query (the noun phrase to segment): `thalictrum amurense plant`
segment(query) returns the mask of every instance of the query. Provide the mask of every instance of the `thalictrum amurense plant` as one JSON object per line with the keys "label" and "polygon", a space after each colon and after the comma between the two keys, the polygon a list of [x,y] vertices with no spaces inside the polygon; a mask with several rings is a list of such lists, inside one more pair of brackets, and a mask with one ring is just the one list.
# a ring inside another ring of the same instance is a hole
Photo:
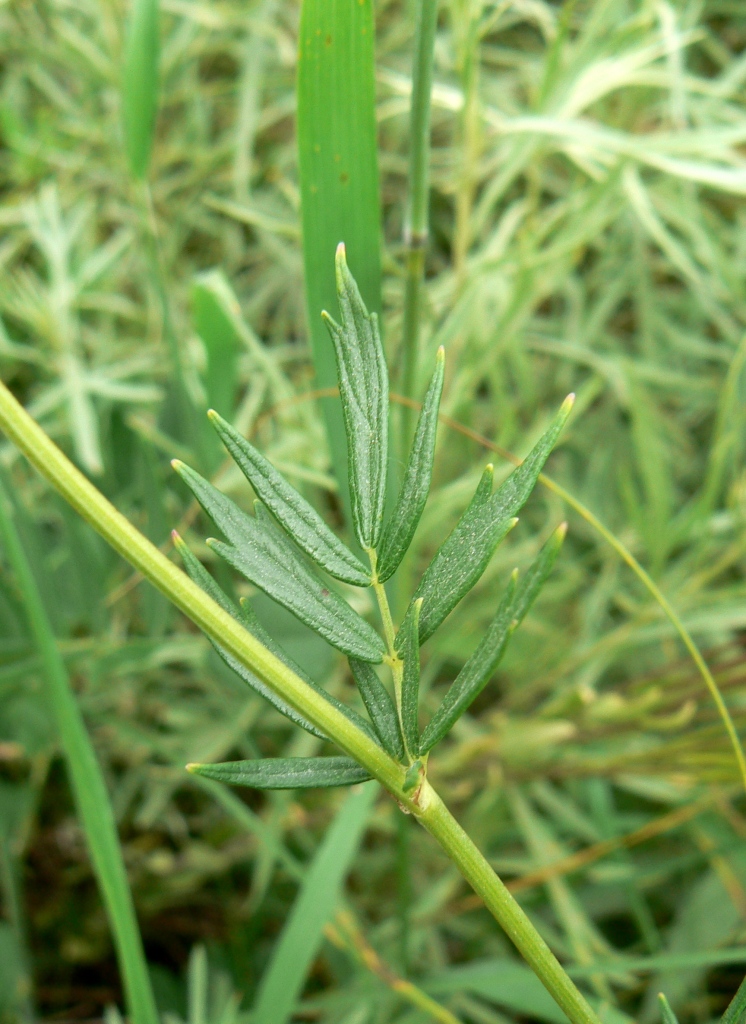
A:
{"label": "thalictrum amurense plant", "polygon": [[[523,463],[493,492],[491,467],[487,467],[467,508],[425,571],[396,632],[377,563],[381,548],[381,576],[390,577],[399,565],[421,515],[430,480],[444,356],[439,352],[397,501],[389,518],[383,516],[388,432],[374,428],[385,422],[388,383],[375,316],[367,313],[340,246],[336,266],[342,323],[326,318],[334,338],[347,433],[355,533],[370,566],[343,546],[313,509],[242,436],[214,413],[211,417],[259,496],[254,517],[246,514],[197,473],[177,461],[175,467],[227,539],[210,545],[242,574],[348,656],[371,721],[329,696],[260,629],[246,601],[236,606],[179,541],[191,577],[186,577],[118,512],[63,455],[4,387],[0,387],[0,426],[89,523],[206,632],[220,654],[239,675],[293,721],[340,746],[344,756],[263,760],[189,767],[195,772],[225,781],[267,789],[344,785],[375,778],[435,837],[479,895],[569,1018],[576,1023],[597,1024],[598,1018],[527,917],[466,833],[460,828],[426,778],[429,752],[488,683],[511,634],[528,610],[557,555],[565,529],[560,525],[523,578],[512,576],[487,633],[446,694],[443,704],[421,735],[418,720],[419,649],[481,576],[498,544],[511,529],[569,415],[572,399],[566,400],[552,424]],[[341,581],[372,587],[378,600],[383,637],[345,601],[318,569]],[[372,668],[385,663],[392,675],[393,697]]]}

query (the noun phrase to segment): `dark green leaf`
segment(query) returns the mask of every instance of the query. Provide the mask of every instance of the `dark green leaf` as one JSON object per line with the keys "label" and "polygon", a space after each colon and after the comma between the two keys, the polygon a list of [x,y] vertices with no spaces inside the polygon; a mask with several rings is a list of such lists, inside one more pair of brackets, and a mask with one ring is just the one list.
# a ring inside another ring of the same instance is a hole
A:
{"label": "dark green leaf", "polygon": [[514,573],[487,632],[450,687],[436,713],[425,729],[421,738],[420,753],[426,753],[447,734],[458,719],[466,710],[490,679],[501,658],[514,627],[513,606],[516,591],[517,575]]}
{"label": "dark green leaf", "polygon": [[[326,739],[323,733],[271,690],[264,682],[257,677],[231,654],[218,644],[211,640],[212,645],[220,657],[239,678],[268,701],[274,708],[290,720],[315,736]],[[196,583],[226,611],[236,619],[249,625],[244,614],[227,596],[178,534],[174,531],[173,535],[175,545],[184,563],[188,575]],[[272,648],[254,628],[249,629],[254,635],[287,664],[288,660],[274,644]],[[294,670],[296,666],[288,665]]]}
{"label": "dark green leaf", "polygon": [[426,502],[430,487],[434,455],[439,405],[442,392],[444,375],[444,351],[442,346],[437,353],[436,366],[420,414],[409,458],[397,503],[386,526],[378,549],[376,570],[379,581],[384,582],[395,572],[410,545]]}
{"label": "dark green leaf", "polygon": [[240,598],[240,613],[243,621],[250,632],[277,657],[302,679],[342,713],[355,725],[380,745],[376,731],[366,719],[356,711],[339,700],[316,683],[314,679],[292,658],[287,653],[262,626],[247,598]]}
{"label": "dark green leaf", "polygon": [[659,993],[658,996],[661,1012],[661,1016],[663,1024],[679,1024],[677,1017],[663,993]]}
{"label": "dark green leaf", "polygon": [[268,460],[214,411],[210,411],[209,416],[215,428],[229,452],[253,487],[258,496],[306,553],[335,578],[359,586],[370,586],[371,575],[356,557],[335,535],[311,506],[274,468]]}
{"label": "dark green leaf", "polygon": [[484,496],[484,478],[469,506],[426,570],[414,597],[425,599],[420,622],[420,642],[431,636],[449,613],[481,577],[497,546],[515,522],[514,517],[527,500],[570,412],[574,396],[568,396],[552,424],[523,462],[489,498]]}
{"label": "dark green leaf", "polygon": [[401,700],[402,729],[406,748],[410,756],[416,757],[420,751],[418,717],[420,667],[419,644],[419,623],[423,599],[415,599],[411,605],[397,636],[397,647],[403,662],[403,670]]}
{"label": "dark green leaf", "polygon": [[209,540],[209,545],[244,576],[344,653],[365,661],[380,662],[385,652],[383,641],[368,623],[364,620],[335,592],[327,588],[303,558],[302,554],[261,505],[256,503],[256,516],[250,517],[194,470],[175,460],[173,466],[230,543]]}
{"label": "dark green leaf", "polygon": [[336,257],[336,278],[342,325],[337,324],[328,313],[324,314],[334,345],[348,448],[349,483],[354,528],[361,546],[366,549],[376,548],[382,527],[386,487],[388,431],[388,374],[379,332],[377,315],[368,313],[357,286],[346,264],[344,245],[339,244]]}
{"label": "dark green leaf", "polygon": [[273,758],[211,764],[191,764],[186,766],[190,772],[232,785],[243,786],[259,789],[289,789],[334,787],[354,784],[366,781],[371,778],[368,772],[350,757],[326,757]]}
{"label": "dark green leaf", "polygon": [[530,608],[552,568],[566,533],[566,524],[562,524],[552,535],[543,547],[520,583],[515,571],[486,634],[449,689],[433,718],[423,732],[420,749],[421,754],[427,752],[449,732],[453,725],[482,691],[492,676],[500,661],[511,636]]}
{"label": "dark green leaf", "polygon": [[390,755],[398,760],[404,760],[404,749],[397,711],[394,701],[370,664],[350,657],[349,662],[356,684],[381,743]]}

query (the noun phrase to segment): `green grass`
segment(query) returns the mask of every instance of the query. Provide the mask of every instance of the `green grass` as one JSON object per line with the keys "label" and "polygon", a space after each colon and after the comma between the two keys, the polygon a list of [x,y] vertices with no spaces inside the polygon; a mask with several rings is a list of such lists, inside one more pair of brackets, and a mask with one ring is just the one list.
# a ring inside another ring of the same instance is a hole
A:
{"label": "green grass", "polygon": [[[744,734],[744,305],[743,16],[735,4],[586,3],[505,7],[454,0],[440,12],[435,56],[430,218],[417,397],[441,343],[448,352],[444,412],[499,445],[525,455],[569,390],[579,397],[549,474],[602,520],[645,567],[706,654],[738,729]],[[124,5],[43,3],[0,6],[0,225],[0,370],[18,396],[114,502],[158,544],[196,515],[167,460],[195,461],[240,503],[251,499],[242,479],[184,426],[184,397],[173,371],[176,338],[188,400],[203,409],[222,381],[210,362],[237,343],[234,385],[221,410],[339,527],[341,514],[319,408],[304,397],[315,385],[306,320],[294,110],[298,6],[284,1],[162,4],[160,108],[148,183],[170,318],[153,266],[152,227],[142,188],[131,180],[119,110]],[[521,903],[590,994],[634,1018],[657,1021],[661,987],[681,1021],[707,1021],[723,1010],[744,969],[746,878],[737,765],[706,688],[662,609],[601,535],[551,493],[539,489],[472,596],[425,649],[422,697],[430,714],[483,633],[513,565],[525,568],[561,517],[571,525],[561,559],[490,686],[432,764],[435,782],[496,868],[512,881],[579,850],[590,851],[586,865],[520,891]],[[230,677],[204,641],[110,554],[5,446],[1,451],[20,506],[19,529],[109,788],[160,1007],[193,1024],[247,1017],[295,900],[302,866],[311,863],[338,808],[338,794],[276,794],[229,804],[182,770],[186,762],[316,754],[319,742],[299,734]],[[12,575],[0,578],[0,840],[4,915],[0,925],[0,1002],[9,1021],[27,1013],[93,1016],[122,998],[111,938],[72,804],[40,667]],[[499,958],[509,971],[519,966],[506,942],[425,834],[411,827],[408,959],[411,981],[464,1022],[546,1016],[507,972],[480,982],[458,973]],[[322,942],[298,1007],[324,1024],[430,1020],[429,1010],[397,993],[393,974],[403,974],[397,901],[397,809],[379,800],[348,878],[344,903],[388,971],[375,972],[354,943]],[[375,4],[384,338],[393,367],[401,367],[409,84],[414,28],[413,4]],[[488,454],[477,442],[442,423],[432,497],[405,568],[414,581],[469,499]],[[355,692],[329,648],[266,603],[256,604],[267,629],[345,700]],[[711,797],[698,813],[669,830],[667,814]],[[630,847],[617,841],[648,824],[653,837]],[[218,266],[229,291],[195,280]],[[189,542],[209,562],[200,521]],[[24,994],[25,963],[32,967],[33,990]]]}

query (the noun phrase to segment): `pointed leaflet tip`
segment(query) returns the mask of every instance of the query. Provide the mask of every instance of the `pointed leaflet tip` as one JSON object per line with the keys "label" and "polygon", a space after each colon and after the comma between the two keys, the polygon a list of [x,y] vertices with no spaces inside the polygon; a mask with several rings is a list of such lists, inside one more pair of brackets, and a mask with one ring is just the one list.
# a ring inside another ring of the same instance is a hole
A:
{"label": "pointed leaflet tip", "polygon": [[555,532],[556,535],[560,541],[564,541],[568,531],[568,523],[565,521],[558,526]]}
{"label": "pointed leaflet tip", "polygon": [[201,766],[199,763],[188,763],[185,767],[186,770],[191,773],[197,773]]}
{"label": "pointed leaflet tip", "polygon": [[569,413],[573,406],[576,398],[575,393],[570,393],[563,402],[560,410],[569,414]]}
{"label": "pointed leaflet tip", "polygon": [[219,419],[219,414],[213,409],[211,408],[207,410],[207,418],[214,422],[218,417]]}
{"label": "pointed leaflet tip", "polygon": [[176,458],[172,459],[170,463],[173,469],[179,474],[181,470],[186,465],[180,460]]}

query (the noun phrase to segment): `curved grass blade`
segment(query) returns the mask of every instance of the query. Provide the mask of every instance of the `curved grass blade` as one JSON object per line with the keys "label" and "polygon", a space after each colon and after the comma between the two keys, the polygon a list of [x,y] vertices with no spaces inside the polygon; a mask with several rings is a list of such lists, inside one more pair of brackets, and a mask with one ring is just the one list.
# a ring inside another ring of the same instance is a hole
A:
{"label": "curved grass blade", "polygon": [[569,395],[552,424],[519,467],[511,474],[492,496],[486,499],[478,498],[479,491],[424,573],[414,597],[425,599],[420,623],[420,641],[424,642],[479,579],[487,566],[497,545],[515,523],[515,515],[526,502],[571,410],[574,396]]}
{"label": "curved grass blade", "polygon": [[19,588],[22,605],[44,674],[48,695],[56,721],[73,795],[112,932],[129,1012],[133,1024],[158,1024],[159,1020],[114,815],[105,780],[78,704],[29,560],[14,521],[14,511],[0,479],[0,536]]}
{"label": "curved grass blade", "polygon": [[336,280],[342,325],[337,324],[327,312],[323,313],[334,344],[340,393],[348,447],[348,470],[353,524],[357,538],[364,549],[377,547],[382,527],[386,489],[388,439],[388,372],[381,342],[377,315],[367,310],[357,285],[347,266],[344,245],[340,242],[336,255]]}
{"label": "curved grass blade", "polygon": [[370,573],[354,554],[341,542],[312,507],[281,475],[263,455],[217,413],[210,409],[208,416],[228,451],[251,484],[258,496],[281,524],[285,527],[298,545],[318,564],[335,578],[357,586],[368,586],[372,583]]}
{"label": "curved grass blade", "polygon": [[[210,638],[211,645],[228,667],[238,675],[241,680],[267,700],[275,709],[290,720],[318,738],[327,739],[324,734],[278,696],[227,651]],[[197,584],[226,611],[239,621],[246,621],[241,611],[227,596],[178,534],[174,531],[172,535],[176,547],[181,557],[188,575]],[[288,658],[275,646],[274,653],[288,664]],[[257,637],[268,646],[263,637]],[[288,666],[297,671],[295,665]]]}
{"label": "curved grass blade", "polygon": [[737,991],[721,1018],[720,1024],[741,1024],[746,1012],[746,978],[744,978]]}
{"label": "curved grass blade", "polygon": [[213,540],[208,541],[211,547],[251,582],[285,607],[345,654],[367,661],[380,662],[385,652],[383,641],[368,623],[357,614],[336,592],[329,590],[306,562],[300,552],[258,502],[256,506],[257,516],[250,517],[205,479],[177,459],[172,464],[207,513],[227,538],[229,544]]}
{"label": "curved grass blade", "polygon": [[397,569],[410,545],[426,502],[431,482],[439,408],[444,378],[444,351],[442,347],[438,350],[435,369],[423,403],[403,480],[396,505],[385,527],[377,553],[376,571],[380,582],[385,582]]}
{"label": "curved grass blade", "polygon": [[158,102],[159,26],[159,0],[133,0],[126,32],[123,62],[122,109],[126,150],[131,173],[137,179],[143,179],[147,174],[151,154]]}
{"label": "curved grass blade", "polygon": [[211,764],[188,764],[187,768],[190,772],[228,784],[266,790],[271,789],[325,788],[349,785],[371,780],[369,773],[351,758],[340,756],[325,757],[271,758]]}
{"label": "curved grass blade", "polygon": [[565,536],[567,527],[564,522],[550,537],[519,584],[517,570],[513,573],[496,613],[484,637],[447,692],[441,704],[422,735],[420,753],[426,753],[446,735],[488,683],[499,663],[513,633],[528,612],[553,566]]}
{"label": "curved grass blade", "polygon": [[[375,107],[374,25],[372,0],[359,0],[355,3],[303,0],[298,34],[297,129],[305,283],[310,338],[318,388],[335,387],[337,380],[333,346],[320,317],[322,309],[336,310],[336,284],[330,256],[343,238],[367,309],[381,312],[381,224]],[[347,521],[351,521],[347,468],[347,448],[340,398],[323,398],[322,403],[332,460]]]}
{"label": "curved grass blade", "polygon": [[392,757],[402,761],[405,754],[401,731],[395,703],[385,687],[370,664],[350,657],[349,662],[355,682],[382,745]]}
{"label": "curved grass blade", "polygon": [[418,719],[420,666],[419,641],[419,624],[423,602],[421,598],[413,601],[398,634],[398,649],[403,662],[403,669],[401,689],[401,710],[402,730],[407,753],[412,757],[416,757],[420,752],[420,743]]}

